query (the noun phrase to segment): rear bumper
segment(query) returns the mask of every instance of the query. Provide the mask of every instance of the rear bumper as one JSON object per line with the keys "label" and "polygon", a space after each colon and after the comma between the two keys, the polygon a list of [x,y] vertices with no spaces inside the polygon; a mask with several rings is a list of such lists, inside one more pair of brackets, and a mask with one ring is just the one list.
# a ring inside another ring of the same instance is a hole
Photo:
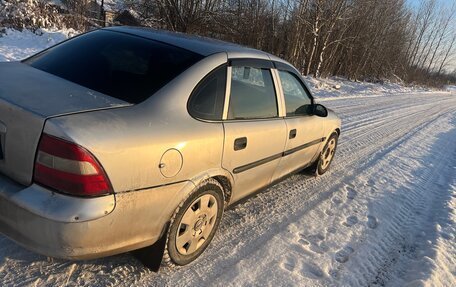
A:
{"label": "rear bumper", "polygon": [[164,227],[185,193],[183,190],[194,184],[188,182],[181,183],[151,189],[89,199],[84,199],[57,194],[37,185],[23,187],[13,182],[0,175],[0,232],[30,250],[48,256],[69,259],[89,259],[102,257],[125,252],[153,244],[159,239]]}

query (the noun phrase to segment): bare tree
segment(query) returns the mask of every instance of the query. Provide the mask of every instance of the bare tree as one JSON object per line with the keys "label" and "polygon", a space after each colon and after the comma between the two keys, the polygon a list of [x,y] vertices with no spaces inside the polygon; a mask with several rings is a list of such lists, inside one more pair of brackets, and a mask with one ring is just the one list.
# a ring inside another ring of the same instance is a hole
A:
{"label": "bare tree", "polygon": [[438,70],[437,73],[437,74],[441,74],[441,73],[447,62],[450,57],[451,53],[454,53],[455,48],[456,44],[456,34],[453,34],[453,36],[447,48],[445,53]]}
{"label": "bare tree", "polygon": [[[449,79],[442,72],[449,69],[456,52],[456,4],[442,6],[445,0],[421,0],[416,7],[410,7],[408,0],[153,0],[123,0],[123,7],[134,11],[142,25],[216,38],[263,50],[281,56],[293,64],[304,74],[318,76],[342,75],[350,79],[369,79],[380,80],[385,78],[400,79],[411,82],[439,82],[436,78]],[[49,2],[44,0],[1,0],[0,5],[0,24],[4,26],[16,26],[20,28],[30,28],[35,19],[23,20],[14,17],[14,10],[21,9],[29,11],[24,3],[34,3],[35,10],[43,14],[55,13],[55,8],[50,9]],[[96,5],[95,0],[62,0],[66,7],[68,13],[63,17],[68,26],[83,30],[100,24],[93,19],[91,12]],[[52,17],[48,17],[50,24],[54,21]]]}

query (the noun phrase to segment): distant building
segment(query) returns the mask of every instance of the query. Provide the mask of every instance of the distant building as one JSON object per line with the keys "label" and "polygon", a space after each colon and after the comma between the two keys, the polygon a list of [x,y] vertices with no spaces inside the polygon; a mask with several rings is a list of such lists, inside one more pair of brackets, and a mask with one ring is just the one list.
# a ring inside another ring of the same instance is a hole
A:
{"label": "distant building", "polygon": [[136,13],[130,11],[126,9],[122,9],[122,7],[109,2],[107,3],[105,2],[102,9],[100,0],[83,0],[83,6],[78,8],[71,1],[65,0],[61,0],[64,5],[68,8],[68,11],[71,11],[75,9],[79,9],[80,13],[86,18],[85,20],[89,26],[106,26],[121,25],[140,26],[141,22],[137,17]]}
{"label": "distant building", "polygon": [[[128,10],[123,10],[123,11],[117,14],[114,18],[113,24],[127,25],[132,26],[140,26],[141,24],[141,22]],[[105,22],[108,23],[108,21]]]}
{"label": "distant building", "polygon": [[117,8],[104,3],[103,10],[104,15],[100,15],[101,9],[100,3],[99,5],[97,1],[91,1],[88,7],[89,13],[91,18],[98,19],[105,22],[101,23],[105,26],[122,25],[138,26],[142,23],[128,10],[124,9],[115,9]]}
{"label": "distant building", "polygon": [[104,18],[105,22],[105,26],[112,26],[114,24],[117,13],[113,11],[108,10],[106,11],[105,12],[105,16]]}

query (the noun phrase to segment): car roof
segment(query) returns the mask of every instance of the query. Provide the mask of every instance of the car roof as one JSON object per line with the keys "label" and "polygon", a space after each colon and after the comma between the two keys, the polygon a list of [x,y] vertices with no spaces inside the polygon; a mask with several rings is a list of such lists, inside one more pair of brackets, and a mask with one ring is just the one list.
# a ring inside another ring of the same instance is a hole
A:
{"label": "car roof", "polygon": [[264,58],[268,58],[272,60],[277,60],[284,61],[279,58],[262,51],[242,46],[236,44],[210,38],[163,30],[158,30],[150,28],[142,27],[117,26],[102,29],[107,30],[131,34],[158,41],[185,49],[204,56],[208,56],[212,54],[223,52],[239,55],[245,53],[252,57]]}

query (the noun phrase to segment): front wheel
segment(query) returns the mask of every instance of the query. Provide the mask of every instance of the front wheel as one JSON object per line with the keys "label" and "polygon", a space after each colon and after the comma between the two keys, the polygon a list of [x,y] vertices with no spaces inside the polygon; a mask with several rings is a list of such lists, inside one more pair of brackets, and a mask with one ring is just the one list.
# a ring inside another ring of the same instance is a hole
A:
{"label": "front wheel", "polygon": [[332,133],[323,149],[317,162],[316,171],[316,175],[320,175],[324,174],[328,170],[333,159],[336,151],[338,140],[338,134],[334,132],[335,133]]}
{"label": "front wheel", "polygon": [[172,219],[168,233],[164,256],[164,263],[169,266],[176,265],[185,265],[193,261],[202,254],[209,244],[215,233],[221,220],[224,207],[224,202],[222,186],[215,179],[210,179],[203,184],[184,201],[177,209]]}

